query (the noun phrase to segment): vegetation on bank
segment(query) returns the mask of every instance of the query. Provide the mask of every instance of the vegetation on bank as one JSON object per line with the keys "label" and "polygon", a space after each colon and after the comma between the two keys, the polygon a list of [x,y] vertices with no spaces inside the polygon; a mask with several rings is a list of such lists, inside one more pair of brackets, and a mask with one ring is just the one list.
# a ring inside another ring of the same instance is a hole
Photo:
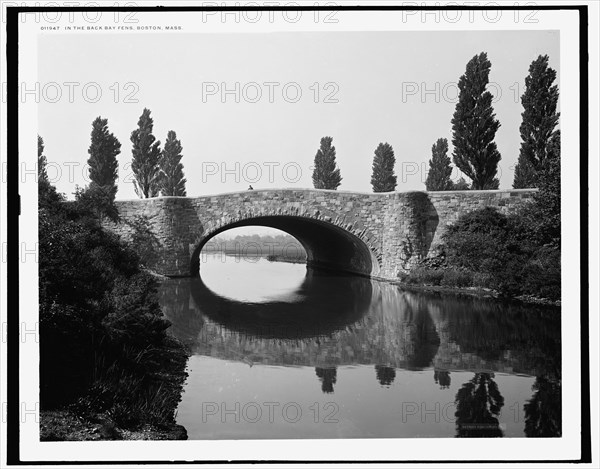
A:
{"label": "vegetation on bank", "polygon": [[305,255],[301,256],[297,256],[277,255],[274,254],[272,255],[267,256],[267,260],[271,262],[283,262],[290,263],[305,264],[306,262],[306,257]]}
{"label": "vegetation on bank", "polygon": [[552,149],[546,162],[537,175],[539,190],[534,196],[533,202],[524,206],[514,214],[506,215],[495,208],[487,207],[465,214],[447,230],[443,237],[443,242],[436,257],[425,259],[409,273],[401,276],[402,282],[411,285],[427,285],[454,288],[476,288],[489,289],[503,297],[559,301],[561,297],[561,237],[560,200],[560,145]]}
{"label": "vegetation on bank", "polygon": [[170,324],[163,316],[158,301],[156,279],[142,268],[139,254],[117,236],[102,229],[99,217],[106,216],[104,210],[97,211],[89,188],[80,191],[76,201],[68,203],[42,175],[39,180],[40,373],[41,440],[98,439],[185,438],[185,430],[175,424],[175,411],[180,399],[188,354],[183,345],[168,335],[166,331]]}

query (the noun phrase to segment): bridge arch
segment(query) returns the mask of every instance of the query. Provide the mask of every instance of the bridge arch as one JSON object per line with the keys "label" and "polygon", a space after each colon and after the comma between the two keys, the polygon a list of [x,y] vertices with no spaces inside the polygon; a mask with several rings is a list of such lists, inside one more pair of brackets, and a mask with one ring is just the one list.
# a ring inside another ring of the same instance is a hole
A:
{"label": "bridge arch", "polygon": [[233,228],[252,226],[261,226],[277,229],[295,237],[303,247],[307,255],[307,266],[311,268],[337,271],[367,276],[378,276],[381,266],[381,258],[376,247],[370,244],[370,240],[362,236],[360,232],[352,232],[330,220],[326,221],[315,217],[275,213],[263,214],[258,216],[250,215],[234,220],[221,220],[208,227],[195,243],[190,262],[190,275],[198,277],[200,266],[200,254],[204,246],[214,237],[218,234]]}

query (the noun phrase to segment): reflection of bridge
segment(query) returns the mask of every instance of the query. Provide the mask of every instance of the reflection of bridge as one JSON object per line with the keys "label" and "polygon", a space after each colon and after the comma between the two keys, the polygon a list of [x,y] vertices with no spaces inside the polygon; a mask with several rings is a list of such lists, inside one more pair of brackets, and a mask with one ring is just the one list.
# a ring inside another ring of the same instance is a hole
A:
{"label": "reflection of bridge", "polygon": [[[560,325],[553,319],[544,318],[543,312],[481,300],[449,298],[405,292],[394,286],[355,277],[337,277],[335,288],[329,283],[333,277],[314,273],[308,275],[301,289],[308,302],[286,309],[280,304],[250,306],[220,297],[206,288],[199,279],[166,282],[162,287],[166,314],[173,323],[173,333],[189,344],[195,353],[253,364],[307,366],[323,368],[355,364],[387,366],[393,368],[423,369],[433,367],[438,370],[491,371],[532,375],[558,375],[560,366]],[[340,296],[328,299],[327,291],[340,291]]]}
{"label": "reflection of bridge", "polygon": [[276,228],[286,232],[298,239],[305,249],[309,266],[324,268],[383,278],[397,278],[398,272],[408,270],[414,263],[434,249],[447,225],[455,220],[461,214],[483,206],[495,206],[504,211],[512,210],[529,198],[534,190],[382,193],[374,194],[308,189],[271,189],[192,198],[184,197],[168,197],[116,202],[123,222],[111,228],[123,234],[131,233],[130,223],[139,215],[146,216],[159,246],[153,268],[163,274],[173,276],[193,276],[198,274],[200,249],[215,235],[230,228],[253,225]]}

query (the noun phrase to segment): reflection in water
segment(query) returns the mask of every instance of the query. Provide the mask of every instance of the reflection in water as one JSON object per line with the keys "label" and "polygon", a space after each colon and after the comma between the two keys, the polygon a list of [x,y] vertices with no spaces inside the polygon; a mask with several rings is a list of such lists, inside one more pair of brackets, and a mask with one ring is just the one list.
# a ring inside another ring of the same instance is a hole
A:
{"label": "reflection in water", "polygon": [[445,389],[449,388],[451,384],[451,380],[450,373],[449,371],[438,370],[434,370],[434,382],[439,385],[440,389]]}
{"label": "reflection in water", "polygon": [[503,436],[499,423],[498,417],[504,404],[504,399],[500,393],[493,373],[475,373],[474,377],[468,382],[463,385],[456,395],[456,419],[457,437],[499,437]]}
{"label": "reflection in water", "polygon": [[529,437],[546,437],[561,436],[561,395],[560,382],[553,379],[549,379],[545,377],[537,377],[534,386],[533,384],[534,393],[531,399],[524,405],[525,419],[525,434]]}
{"label": "reflection in water", "polygon": [[200,314],[208,318],[214,323],[245,336],[255,338],[288,339],[300,339],[310,337],[327,336],[357,321],[365,315],[371,303],[372,291],[372,284],[359,277],[349,276],[331,277],[310,270],[299,287],[289,292],[293,301],[278,299],[256,303],[236,300],[221,296],[208,289],[201,277],[191,280],[191,295]]}
{"label": "reflection in water", "polygon": [[[221,265],[212,270],[211,290],[202,279],[167,280],[161,287],[163,310],[172,323],[171,333],[186,343],[194,353],[188,366],[190,375],[178,413],[180,423],[187,427],[190,438],[415,437],[420,436],[559,436],[561,431],[560,408],[560,311],[505,304],[500,302],[403,291],[392,285],[352,276],[334,276],[280,263],[270,263],[268,276],[258,269],[262,260],[252,264]],[[243,403],[260,400],[264,402],[293,402],[304,406],[306,419],[291,426],[288,421],[234,425],[222,417],[210,426],[201,410],[207,400]],[[336,425],[317,424],[311,416],[316,404],[336,404]],[[250,284],[243,279],[249,275],[263,275],[263,291],[261,301],[248,301]],[[435,408],[436,404],[449,410],[438,420],[413,412],[405,414],[405,409]],[[275,283],[277,294],[271,294],[269,275],[289,276],[287,293],[280,288],[284,282]],[[509,409],[520,409],[525,419],[500,412],[506,400]],[[229,294],[215,292],[220,281]],[[235,289],[225,282],[235,283],[241,294],[234,296]]]}
{"label": "reflection in water", "polygon": [[[221,297],[241,301],[245,303],[266,303],[281,300],[289,302],[297,300],[292,292],[297,291],[304,279],[306,268],[304,264],[286,264],[287,275],[279,275],[281,263],[267,262],[264,258],[247,256],[235,256],[219,253],[215,254],[203,254],[200,260],[203,285]],[[236,274],[240,267],[243,269],[249,265],[260,269],[262,275],[245,275],[242,280]],[[268,285],[265,285],[265,278],[269,278]],[[240,289],[240,279],[244,285]],[[225,273],[224,267],[228,268]]]}
{"label": "reflection in water", "polygon": [[393,383],[396,376],[396,372],[394,368],[387,366],[375,365],[376,376],[379,383],[383,386],[389,386]]}
{"label": "reflection in water", "polygon": [[317,376],[322,383],[321,387],[322,393],[330,394],[334,392],[334,388],[333,386],[336,382],[337,374],[337,370],[335,367],[331,368],[326,368],[316,367],[315,370]]}

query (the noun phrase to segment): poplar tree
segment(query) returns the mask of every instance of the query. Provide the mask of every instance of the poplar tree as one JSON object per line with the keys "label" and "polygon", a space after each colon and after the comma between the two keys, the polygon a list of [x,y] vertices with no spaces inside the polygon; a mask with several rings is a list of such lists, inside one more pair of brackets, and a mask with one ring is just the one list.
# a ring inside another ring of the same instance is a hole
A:
{"label": "poplar tree", "polygon": [[537,172],[533,166],[529,161],[524,155],[520,154],[518,160],[517,164],[515,166],[514,171],[515,171],[513,183],[513,188],[517,189],[522,188],[530,188],[537,187]]}
{"label": "poplar tree", "polygon": [[489,82],[489,75],[491,64],[485,52],[471,58],[467,65],[465,74],[461,76],[458,83],[459,95],[452,121],[453,137],[452,142],[454,147],[453,156],[454,164],[467,176],[473,181],[472,189],[497,188],[498,184],[496,177],[498,163],[501,157],[494,140],[496,132],[501,125],[495,117],[492,102],[493,96],[486,88]]}
{"label": "poplar tree", "polygon": [[336,153],[335,148],[332,144],[332,137],[322,137],[320,143],[320,147],[316,154],[314,161],[314,168],[312,176],[313,184],[316,189],[325,189],[336,190],[341,183],[342,178],[340,174],[340,169],[336,167]]}
{"label": "poplar tree", "polygon": [[89,156],[88,161],[90,182],[89,186],[76,192],[76,199],[80,205],[93,213],[97,217],[101,219],[106,216],[114,220],[118,217],[117,209],[114,204],[117,188],[118,164],[117,157],[120,153],[121,144],[115,136],[109,131],[107,119],[103,119],[99,116],[92,122],[91,142],[88,151]]}
{"label": "poplar tree", "polygon": [[115,187],[118,174],[118,164],[117,157],[120,153],[121,144],[115,136],[109,132],[107,119],[103,119],[99,116],[92,122],[91,143],[88,151],[89,157],[87,161],[89,168],[89,175],[91,183],[101,187]]}
{"label": "poplar tree", "polygon": [[553,135],[549,143],[547,151],[547,159],[538,174],[538,184],[539,190],[534,196],[534,202],[537,209],[536,214],[538,222],[535,227],[534,231],[539,243],[559,247],[561,242],[561,147],[561,134],[559,129]]}
{"label": "poplar tree", "polygon": [[445,138],[440,138],[432,145],[432,156],[429,162],[429,170],[425,184],[428,191],[443,191],[452,190],[454,185],[450,177],[452,172],[451,161],[450,157],[447,155],[448,149],[448,140]]}
{"label": "poplar tree", "polygon": [[159,164],[160,172],[160,191],[162,196],[186,196],[186,191],[185,187],[186,179],[184,178],[183,167],[181,162],[182,156],[182,146],[180,140],[178,140],[175,131],[169,131],[165,143]]}
{"label": "poplar tree", "polygon": [[130,138],[133,145],[132,154],[132,170],[134,174],[134,187],[137,194],[140,198],[148,198],[155,197],[159,194],[160,188],[160,174],[159,163],[161,154],[160,145],[160,141],[157,141],[152,133],[153,129],[153,120],[150,115],[151,111],[145,108],[138,122],[138,128],[133,131]]}
{"label": "poplar tree", "polygon": [[387,143],[380,143],[377,148],[376,148],[372,166],[372,175],[371,182],[374,192],[390,192],[395,190],[397,183],[397,178],[394,174],[395,157],[392,146]]}
{"label": "poplar tree", "polygon": [[38,182],[48,181],[47,170],[47,159],[45,155],[43,155],[44,150],[45,146],[44,145],[43,138],[39,135],[37,136],[38,150]]}
{"label": "poplar tree", "polygon": [[520,188],[537,187],[539,174],[549,157],[549,147],[556,130],[560,115],[557,111],[558,100],[559,96],[558,86],[554,84],[556,77],[556,71],[548,66],[548,55],[540,56],[532,62],[529,68],[529,73],[525,80],[525,90],[521,98],[521,102],[523,106],[522,121],[520,126],[521,144],[519,158],[516,166],[513,187]]}

